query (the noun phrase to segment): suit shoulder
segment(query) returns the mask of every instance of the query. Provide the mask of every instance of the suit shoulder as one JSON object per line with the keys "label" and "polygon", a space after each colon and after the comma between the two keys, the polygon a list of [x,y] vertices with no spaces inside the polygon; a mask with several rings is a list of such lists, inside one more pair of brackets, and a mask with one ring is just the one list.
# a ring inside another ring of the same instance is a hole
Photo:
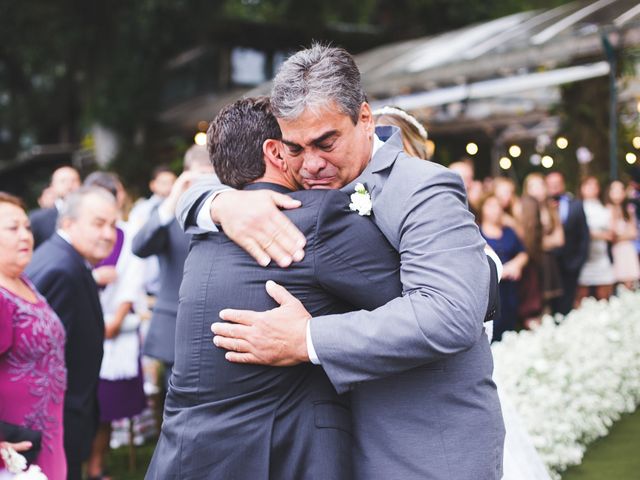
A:
{"label": "suit shoulder", "polygon": [[58,214],[56,208],[47,208],[45,209],[38,209],[34,210],[29,213],[29,217],[31,221],[40,221],[44,219],[52,217]]}
{"label": "suit shoulder", "polygon": [[393,173],[396,175],[401,175],[408,185],[418,185],[444,183],[454,183],[463,186],[462,180],[459,174],[440,164],[414,157],[401,153],[396,160],[393,167]]}

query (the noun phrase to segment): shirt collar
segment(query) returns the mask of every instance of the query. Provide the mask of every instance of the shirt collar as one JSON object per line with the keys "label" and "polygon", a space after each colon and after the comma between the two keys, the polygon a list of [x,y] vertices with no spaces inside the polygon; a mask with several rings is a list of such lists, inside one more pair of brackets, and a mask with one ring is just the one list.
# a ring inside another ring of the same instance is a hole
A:
{"label": "shirt collar", "polygon": [[[56,234],[66,242],[73,248],[77,251],[71,242],[71,239],[67,232],[61,229],[57,229]],[[89,270],[93,270],[93,267],[90,262],[89,262],[83,257],[81,257],[85,265]]]}
{"label": "shirt collar", "polygon": [[378,135],[374,132],[373,141],[373,147],[371,156],[373,159],[373,157],[377,152],[380,148],[384,146],[384,142],[380,139]]}

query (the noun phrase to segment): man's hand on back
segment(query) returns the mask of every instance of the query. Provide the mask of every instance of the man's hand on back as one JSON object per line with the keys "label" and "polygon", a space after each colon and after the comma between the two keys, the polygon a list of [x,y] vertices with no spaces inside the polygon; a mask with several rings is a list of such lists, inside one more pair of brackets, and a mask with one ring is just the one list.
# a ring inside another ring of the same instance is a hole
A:
{"label": "man's hand on back", "polygon": [[220,312],[220,318],[232,323],[213,323],[211,329],[215,336],[213,341],[216,346],[227,350],[226,359],[236,363],[246,363],[279,366],[290,366],[309,361],[306,340],[307,323],[311,317],[303,305],[284,288],[272,281],[266,283],[267,293],[281,306],[265,312],[226,309]]}
{"label": "man's hand on back", "polygon": [[272,259],[281,267],[287,267],[294,261],[299,261],[303,259],[306,240],[304,236],[289,219],[279,209],[294,209],[300,207],[302,203],[283,194],[267,190],[245,191],[229,190],[218,194],[211,204],[211,217],[214,222],[220,225],[228,237],[251,255],[261,266],[267,266]]}

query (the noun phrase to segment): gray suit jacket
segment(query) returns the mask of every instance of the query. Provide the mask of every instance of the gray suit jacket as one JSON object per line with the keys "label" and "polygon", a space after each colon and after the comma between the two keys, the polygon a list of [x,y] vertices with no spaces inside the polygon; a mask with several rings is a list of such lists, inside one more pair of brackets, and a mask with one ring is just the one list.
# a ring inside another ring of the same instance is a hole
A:
{"label": "gray suit jacket", "polygon": [[[283,270],[272,264],[264,269],[222,233],[195,236],[185,265],[176,330],[176,357],[166,402],[162,433],[147,475],[147,479],[287,479],[350,480],[353,476],[351,466],[352,434],[348,399],[338,395],[321,367],[305,364],[287,368],[234,364],[224,360],[225,351],[213,346],[209,327],[222,308],[244,308],[264,310],[278,306],[266,293],[264,286],[269,278],[281,283],[303,302],[309,312],[317,316],[361,309],[374,309],[400,295],[399,256],[371,221],[349,210],[349,196],[339,191],[296,191],[290,195],[302,201],[303,207],[285,213],[305,235],[308,241],[306,259]],[[288,193],[276,184],[251,184],[248,189],[266,188]]]}
{"label": "gray suit jacket", "polygon": [[[339,393],[351,390],[355,440],[355,477],[363,479],[446,479],[467,480],[501,478],[504,428],[496,387],[492,379],[493,363],[488,341],[483,332],[483,321],[487,308],[489,284],[489,269],[483,249],[484,243],[467,207],[464,187],[459,176],[440,165],[407,156],[403,151],[399,130],[394,127],[378,127],[375,132],[385,142],[357,181],[365,184],[373,199],[373,220],[401,256],[402,295],[372,312],[361,311],[312,318],[311,337],[325,372]],[[176,213],[183,224],[191,220],[205,185],[200,185],[199,190],[187,191]],[[356,181],[342,189],[352,194]]]}
{"label": "gray suit jacket", "polygon": [[157,205],[151,213],[148,220],[132,240],[132,250],[135,255],[144,258],[154,255],[158,257],[160,273],[160,287],[153,310],[153,315],[143,348],[144,354],[171,364],[174,360],[175,326],[178,304],[178,292],[182,279],[184,264],[188,252],[190,237],[183,232],[175,220],[166,225],[161,224]]}

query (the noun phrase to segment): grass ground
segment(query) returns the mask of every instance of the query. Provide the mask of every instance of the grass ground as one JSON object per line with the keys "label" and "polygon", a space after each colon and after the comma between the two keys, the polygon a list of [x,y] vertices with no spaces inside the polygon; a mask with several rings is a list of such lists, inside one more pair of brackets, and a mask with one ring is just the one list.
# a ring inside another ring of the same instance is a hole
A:
{"label": "grass ground", "polygon": [[143,480],[155,447],[155,442],[150,442],[142,446],[136,448],[136,462],[135,469],[131,471],[129,465],[129,451],[128,447],[122,447],[111,451],[108,459],[106,473],[114,480]]}
{"label": "grass ground", "polygon": [[568,470],[562,477],[563,480],[635,480],[640,479],[640,407],[635,413],[625,416],[612,427],[609,435],[596,441],[589,447],[581,464]]}
{"label": "grass ground", "polygon": [[[626,415],[613,426],[609,435],[594,442],[587,451],[581,465],[569,469],[563,476],[562,480],[635,480],[640,479],[640,408],[634,414]],[[129,452],[127,446],[112,451],[108,463],[108,471],[113,480],[142,480],[154,450],[155,444],[149,443],[136,449],[136,467],[134,471],[129,470]]]}

